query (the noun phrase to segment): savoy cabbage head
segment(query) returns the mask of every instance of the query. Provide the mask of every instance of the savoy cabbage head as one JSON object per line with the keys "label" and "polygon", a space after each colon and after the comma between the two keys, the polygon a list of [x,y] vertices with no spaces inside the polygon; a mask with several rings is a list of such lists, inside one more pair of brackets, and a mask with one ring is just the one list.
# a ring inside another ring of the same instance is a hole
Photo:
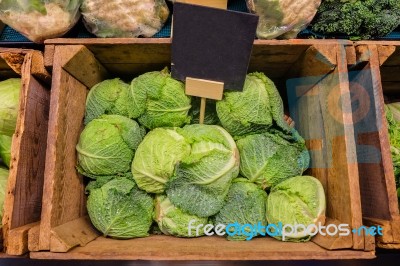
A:
{"label": "savoy cabbage head", "polygon": [[238,176],[239,168],[239,157],[236,145],[229,133],[221,127],[213,125],[189,125],[177,130],[186,140],[190,145],[190,154],[184,157],[180,163],[176,167],[175,173],[167,183],[166,193],[173,204],[184,211],[200,217],[208,217],[214,215],[222,208],[231,183],[232,179]]}
{"label": "savoy cabbage head", "polygon": [[[226,199],[226,203],[215,217],[215,224],[223,224],[225,225],[237,223],[241,225],[249,224],[256,225],[259,223],[264,226],[267,226],[266,215],[266,207],[267,193],[256,185],[248,180],[243,178],[238,178],[233,180],[233,182],[230,188]],[[245,240],[249,237],[244,234],[235,234],[231,236],[228,234],[228,240]]]}
{"label": "savoy cabbage head", "polygon": [[277,127],[286,132],[290,132],[290,128],[284,120],[284,114],[283,103],[279,93],[273,82],[262,73],[255,72],[247,75],[245,82],[244,87],[242,92],[225,92],[222,100],[217,102],[217,113],[223,127],[233,136],[240,136],[252,133],[261,133],[266,131],[273,126]]}
{"label": "savoy cabbage head", "polygon": [[86,124],[104,114],[114,114],[129,117],[128,109],[130,105],[129,100],[128,102],[129,85],[117,78],[115,79],[105,80],[97,84],[91,88],[87,97],[86,103],[85,118],[84,123]]}
{"label": "savoy cabbage head", "polygon": [[160,128],[156,128],[146,135],[143,141],[138,148],[132,164],[132,173],[136,182],[140,188],[150,193],[164,193],[166,182],[170,179],[174,172],[176,164],[190,154],[190,146],[183,136],[177,133],[175,129]]}
{"label": "savoy cabbage head", "polygon": [[21,79],[17,78],[11,78],[13,79],[8,79],[0,82],[0,135],[6,135],[11,137],[15,133],[16,124],[19,108],[19,102],[21,86]]}
{"label": "savoy cabbage head", "polygon": [[[310,176],[296,176],[282,182],[272,188],[267,200],[267,207],[266,211],[268,224],[277,224],[280,222],[283,224],[292,225],[301,224],[306,226],[319,223],[324,224],[325,220],[326,201],[323,187],[319,180]],[[285,241],[292,241],[297,242],[310,240],[311,236],[305,231],[300,229],[295,233],[287,232]],[[277,239],[282,240],[282,237],[276,236]]]}
{"label": "savoy cabbage head", "polygon": [[310,157],[305,145],[304,140],[300,137],[295,129],[291,129],[295,138],[277,131],[273,131],[260,134],[249,135],[238,140],[237,143],[240,155],[240,173],[251,181],[258,184],[264,189],[269,188],[288,178],[295,176],[300,175],[309,167]]}
{"label": "savoy cabbage head", "polygon": [[[160,231],[166,235],[171,235],[181,237],[194,237],[204,235],[204,230],[198,230],[199,235],[196,235],[196,229],[198,225],[205,225],[209,223],[208,218],[201,218],[187,213],[174,206],[170,201],[165,195],[157,195],[155,202],[155,210],[154,219],[157,223]],[[190,229],[191,230],[189,233],[189,224],[191,224]]]}
{"label": "savoy cabbage head", "polygon": [[118,115],[105,115],[93,120],[86,126],[81,134],[76,148],[78,156],[78,164],[77,168],[80,173],[91,178],[95,178],[98,176],[103,176],[123,174],[129,172],[135,151],[142,140],[145,133],[145,130],[139,126],[136,122],[128,118]]}
{"label": "savoy cabbage head", "polygon": [[0,167],[0,219],[2,218],[3,214],[3,207],[7,191],[7,187],[9,172],[7,169]]}
{"label": "savoy cabbage head", "polygon": [[4,135],[0,135],[0,158],[5,165],[9,168],[10,166],[11,157],[11,153],[12,137]]}
{"label": "savoy cabbage head", "polygon": [[94,186],[90,189],[87,204],[88,213],[92,223],[96,228],[106,236],[122,239],[126,239],[147,236],[151,226],[154,209],[154,203],[152,197],[145,192],[140,190],[133,181],[124,177],[117,177],[99,187]]}
{"label": "savoy cabbage head", "polygon": [[189,111],[191,107],[191,97],[185,94],[184,85],[183,83],[171,77],[167,68],[162,71],[156,71],[143,74],[133,80],[130,86],[129,99],[130,108],[129,112],[129,116],[134,119],[138,119],[139,123],[149,129],[152,129],[160,127],[180,127],[190,122]]}

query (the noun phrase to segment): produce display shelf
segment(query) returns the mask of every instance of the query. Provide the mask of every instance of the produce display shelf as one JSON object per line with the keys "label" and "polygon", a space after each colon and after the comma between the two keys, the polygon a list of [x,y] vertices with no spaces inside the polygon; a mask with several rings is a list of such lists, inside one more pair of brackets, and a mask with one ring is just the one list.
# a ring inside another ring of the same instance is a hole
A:
{"label": "produce display shelf", "polygon": [[[230,242],[223,238],[209,237],[185,239],[168,236],[155,236],[124,241],[104,238],[93,228],[87,216],[83,177],[76,172],[76,155],[75,148],[81,131],[87,93],[92,86],[109,77],[120,77],[127,80],[145,72],[159,70],[171,64],[171,42],[170,38],[150,39],[58,39],[45,41],[45,65],[53,76],[52,84],[42,212],[40,224],[29,230],[28,239],[31,258],[62,259],[128,259],[132,260],[147,259],[179,260],[184,259],[231,260],[250,259],[257,260],[284,259],[301,260],[310,259],[335,259],[374,258],[374,237],[363,235],[335,236],[331,237],[318,235],[307,243],[288,243],[269,238],[258,238],[252,241],[240,242]],[[348,54],[352,51],[352,42],[332,40],[277,40],[267,41],[255,40],[248,72],[262,71],[274,81],[301,135],[305,137],[311,156],[312,166],[307,173],[320,179],[326,192],[327,202],[327,224],[348,223],[353,229],[362,226],[361,204],[356,156],[356,148],[351,118],[344,111],[351,107],[347,69]]]}

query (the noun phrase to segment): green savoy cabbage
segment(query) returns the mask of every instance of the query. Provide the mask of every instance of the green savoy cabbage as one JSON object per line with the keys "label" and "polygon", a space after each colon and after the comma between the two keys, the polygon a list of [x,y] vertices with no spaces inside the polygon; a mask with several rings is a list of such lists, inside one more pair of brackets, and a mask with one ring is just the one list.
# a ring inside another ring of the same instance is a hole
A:
{"label": "green savoy cabbage", "polygon": [[260,134],[249,135],[237,141],[237,146],[239,150],[240,158],[240,173],[251,181],[258,184],[264,189],[269,188],[288,178],[302,174],[309,167],[310,157],[305,145],[304,141],[294,129],[292,130],[294,138],[277,131],[273,131]]}
{"label": "green savoy cabbage", "polygon": [[286,132],[290,132],[290,128],[284,120],[284,112],[283,103],[278,91],[273,82],[262,73],[255,72],[247,75],[245,82],[244,87],[242,92],[225,92],[222,100],[217,102],[217,113],[223,127],[233,136],[240,136],[252,133],[261,133],[266,131],[273,126],[277,127]]}
{"label": "green savoy cabbage", "polygon": [[7,191],[7,187],[9,172],[8,170],[1,167],[0,168],[0,220],[2,219],[3,213],[3,209],[5,198]]}
{"label": "green savoy cabbage", "polygon": [[[326,206],[324,190],[321,183],[316,178],[309,176],[297,176],[286,180],[273,187],[267,199],[267,206],[266,211],[268,223],[278,225],[279,221],[284,225],[293,225],[300,224],[306,227],[313,224],[325,223],[325,214]],[[293,233],[287,232],[285,239],[279,236],[275,238],[286,241],[292,241],[296,242],[301,241],[306,241],[310,240],[314,232],[309,232],[310,234],[303,228],[298,228],[297,232]]]}
{"label": "green savoy cabbage", "polygon": [[[241,225],[249,224],[252,225],[256,225],[260,224],[265,227],[267,225],[266,216],[266,207],[267,193],[256,185],[248,180],[243,178],[238,178],[233,181],[228,193],[225,204],[220,211],[215,217],[215,224],[223,224],[225,225],[237,223]],[[228,235],[228,240],[244,240],[249,239],[250,236],[235,234],[231,236]]]}
{"label": "green savoy cabbage", "polygon": [[132,174],[139,188],[151,193],[163,193],[165,189],[165,185],[174,173],[175,167],[179,161],[190,154],[190,146],[183,136],[177,133],[175,129],[160,128],[156,128],[146,135],[144,139],[137,149],[132,165]]}
{"label": "green savoy cabbage", "polygon": [[16,126],[16,122],[18,114],[19,108],[19,103],[21,83],[21,79],[17,78],[13,78],[0,82],[0,135],[4,135],[11,136],[14,134]]}
{"label": "green savoy cabbage", "polygon": [[239,157],[236,145],[233,139],[226,130],[221,127],[214,125],[189,125],[177,130],[184,137],[191,147],[189,155],[184,157],[180,163],[176,167],[175,173],[167,183],[167,187],[166,192],[168,197],[173,204],[185,212],[201,217],[208,217],[214,215],[219,212],[223,205],[231,183],[232,179],[238,176],[239,168]]}
{"label": "green savoy cabbage", "polygon": [[129,117],[129,113],[128,110],[130,106],[128,99],[129,85],[120,80],[121,79],[115,78],[117,79],[106,80],[99,83],[94,86],[89,92],[86,102],[85,120],[84,121],[85,125],[94,119],[95,119],[104,114],[114,114]]}
{"label": "green savoy cabbage", "polygon": [[87,204],[88,213],[92,223],[105,236],[109,236],[114,238],[125,239],[148,236],[152,221],[154,209],[154,203],[152,197],[145,192],[140,190],[133,181],[124,177],[115,177],[110,181],[99,187],[94,186],[90,189]]}
{"label": "green savoy cabbage", "polygon": [[129,172],[135,151],[144,137],[145,130],[139,126],[136,122],[128,118],[118,115],[105,115],[93,120],[86,126],[81,134],[76,148],[78,155],[78,164],[77,168],[80,173],[91,178],[97,178],[97,176],[119,175]]}
{"label": "green savoy cabbage", "polygon": [[12,137],[4,135],[0,135],[0,157],[5,165],[9,168],[10,167],[11,153]]}
{"label": "green savoy cabbage", "polygon": [[[196,229],[198,225],[205,225],[209,223],[208,218],[201,218],[184,212],[178,208],[173,205],[168,198],[164,195],[157,195],[155,202],[155,210],[154,219],[157,223],[160,230],[166,235],[171,235],[181,237],[193,237],[200,236],[204,235],[204,230],[199,230],[196,233]],[[191,224],[190,228],[191,230],[189,233],[189,223]]]}
{"label": "green savoy cabbage", "polygon": [[153,129],[159,127],[180,127],[190,122],[189,111],[191,107],[191,98],[185,94],[184,85],[183,83],[172,78],[167,68],[162,71],[149,72],[139,76],[133,80],[130,86],[129,103],[131,107],[129,111],[129,116],[134,119],[138,119],[139,123],[149,129]]}

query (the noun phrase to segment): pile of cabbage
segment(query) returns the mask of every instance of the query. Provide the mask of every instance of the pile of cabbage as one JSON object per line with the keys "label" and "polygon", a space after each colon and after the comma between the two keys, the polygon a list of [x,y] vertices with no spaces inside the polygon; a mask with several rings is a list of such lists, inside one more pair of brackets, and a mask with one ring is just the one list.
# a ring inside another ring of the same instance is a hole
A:
{"label": "pile of cabbage", "polygon": [[11,155],[12,137],[15,131],[19,108],[19,104],[21,81],[19,78],[12,78],[0,82],[0,218],[2,218],[4,201],[7,188],[7,182],[9,174],[9,169],[11,161]]}
{"label": "pile of cabbage", "polygon": [[[299,223],[312,224],[325,221],[325,195],[321,184],[316,178],[302,175],[309,165],[310,158],[303,139],[296,130],[288,125],[284,118],[283,102],[273,82],[262,73],[248,73],[242,92],[225,92],[223,100],[216,102],[208,101],[205,124],[198,124],[199,100],[186,95],[183,83],[172,78],[167,68],[163,70],[145,73],[127,83],[117,78],[103,81],[91,88],[86,101],[85,125],[76,148],[78,161],[77,171],[90,179],[86,189],[88,194],[87,209],[93,225],[105,236],[120,239],[144,237],[154,232],[180,237],[192,237],[204,235],[204,231],[197,228],[210,224],[227,226],[234,223],[266,226],[270,223],[294,224]],[[308,241],[312,236],[304,231],[288,236],[285,241]],[[228,240],[248,240],[248,233],[228,232]]]}

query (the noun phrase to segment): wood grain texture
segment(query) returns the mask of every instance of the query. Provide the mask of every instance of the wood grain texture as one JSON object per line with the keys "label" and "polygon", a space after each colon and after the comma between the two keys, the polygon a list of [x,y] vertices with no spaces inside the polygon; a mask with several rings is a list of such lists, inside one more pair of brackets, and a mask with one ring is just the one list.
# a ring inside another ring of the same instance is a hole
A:
{"label": "wood grain texture", "polygon": [[[376,124],[376,130],[369,132],[365,132],[358,135],[358,143],[362,145],[367,145],[374,148],[379,155],[377,162],[359,163],[360,173],[360,181],[362,200],[364,223],[370,226],[374,226],[378,225],[383,227],[383,236],[378,236],[376,239],[378,247],[395,248],[400,242],[400,223],[399,208],[390,149],[387,123],[384,110],[384,98],[383,93],[397,95],[400,91],[398,84],[398,77],[399,73],[397,68],[400,66],[400,42],[365,42],[357,43],[356,49],[360,51],[359,55],[362,55],[367,63],[354,80],[355,85],[359,84],[366,90],[372,90],[369,94],[369,99],[360,99],[360,102],[371,101],[371,107],[374,112],[374,117],[365,119],[364,123],[369,125]],[[357,123],[356,129],[361,126]]]}
{"label": "wood grain texture", "polygon": [[[346,236],[340,236],[339,234],[334,236],[328,236],[330,235],[323,236],[319,234],[312,238],[312,242],[328,250],[349,249],[353,248],[353,239],[351,234],[350,234]],[[338,226],[342,223],[340,221],[328,218],[326,221],[326,225],[333,224],[337,226]]]}
{"label": "wood grain texture", "polygon": [[285,260],[342,259],[371,259],[375,257],[374,252],[367,252],[350,250],[330,251],[326,250],[311,242],[301,243],[281,242],[271,238],[257,238],[250,241],[228,241],[221,237],[204,237],[193,239],[185,239],[167,236],[149,236],[151,237],[123,241],[100,237],[90,243],[84,247],[77,247],[67,253],[33,252],[29,256],[34,259],[50,259],[71,260],[75,259],[92,260],[203,260]]}
{"label": "wood grain texture", "polygon": [[28,232],[28,250],[31,251],[39,251],[39,237],[40,227],[40,223],[38,223],[38,224],[32,227]]}
{"label": "wood grain texture", "polygon": [[39,221],[41,213],[41,206],[43,186],[44,161],[46,148],[50,93],[48,89],[36,80],[32,73],[33,60],[35,60],[35,67],[39,68],[41,54],[27,50],[2,49],[3,54],[8,53],[23,55],[23,63],[20,67],[22,79],[19,107],[19,113],[17,121],[16,130],[13,137],[10,172],[7,191],[4,208],[3,223],[4,247],[6,252],[15,255],[20,255],[27,250],[27,225]]}
{"label": "wood grain texture", "polygon": [[100,235],[98,231],[94,229],[92,225],[88,216],[82,217],[54,228],[51,230],[50,249],[51,252],[66,252],[73,248],[77,246],[84,246],[90,242],[94,240]]}
{"label": "wood grain texture", "polygon": [[24,254],[28,252],[28,233],[31,228],[40,224],[37,222],[35,223],[28,224],[17,228],[10,230],[8,235],[7,252],[8,255],[20,255]]}
{"label": "wood grain texture", "polygon": [[[75,60],[75,55],[81,58],[82,53],[89,53],[82,50],[87,49],[81,46],[59,46],[55,48],[55,56],[53,68],[53,78],[50,108],[49,131],[47,155],[46,159],[44,193],[39,242],[39,246],[40,250],[50,250],[51,229],[82,217],[86,212],[86,202],[84,192],[84,186],[82,176],[78,174],[75,168],[76,164],[76,154],[75,147],[77,143],[83,127],[83,120],[85,108],[85,103],[88,90],[86,86],[62,68],[70,63],[69,62]],[[86,60],[81,62],[80,69],[87,67],[99,65],[93,61],[95,57],[89,56]],[[89,80],[94,83],[100,82],[103,78],[99,75],[93,75]],[[93,80],[96,76],[99,80]]]}

